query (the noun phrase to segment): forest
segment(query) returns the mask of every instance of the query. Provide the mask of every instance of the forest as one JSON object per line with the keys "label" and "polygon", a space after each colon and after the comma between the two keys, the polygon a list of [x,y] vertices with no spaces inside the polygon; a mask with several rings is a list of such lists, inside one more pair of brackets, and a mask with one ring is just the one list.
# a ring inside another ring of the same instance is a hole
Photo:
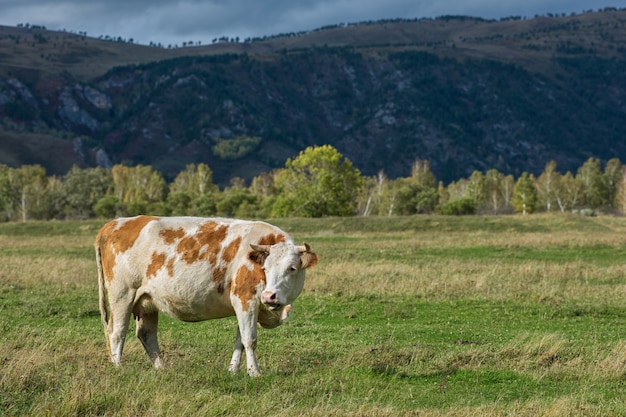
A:
{"label": "forest", "polygon": [[351,161],[330,145],[308,147],[295,158],[286,160],[285,167],[254,177],[250,184],[236,177],[228,186],[220,189],[214,182],[212,169],[204,163],[190,164],[168,184],[162,174],[150,166],[139,165],[133,166],[115,165],[110,169],[73,167],[65,176],[48,176],[44,168],[38,165],[25,165],[18,168],[0,165],[0,220],[23,222],[33,220],[107,218],[145,214],[166,215],[219,216],[249,218],[351,216],[393,216],[437,213],[446,215],[501,214],[548,212],[574,212],[586,215],[626,213],[626,167],[616,157],[603,164],[598,158],[591,157],[575,172],[560,173],[554,160],[547,162],[544,171],[538,176],[524,172],[518,177],[491,169],[485,172],[475,171],[469,176],[445,185],[434,177],[427,160],[415,160],[409,176],[389,179],[382,170],[375,176],[363,176]]}

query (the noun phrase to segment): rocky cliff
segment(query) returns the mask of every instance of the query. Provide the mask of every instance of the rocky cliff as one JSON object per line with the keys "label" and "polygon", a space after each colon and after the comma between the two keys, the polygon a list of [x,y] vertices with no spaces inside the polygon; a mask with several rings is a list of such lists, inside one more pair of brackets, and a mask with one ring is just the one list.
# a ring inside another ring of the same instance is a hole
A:
{"label": "rocky cliff", "polygon": [[408,176],[414,159],[428,159],[437,178],[448,182],[468,175],[473,171],[494,168],[506,173],[540,172],[547,161],[556,160],[560,170],[577,169],[589,156],[626,159],[626,60],[624,54],[626,11],[607,10],[580,15],[494,21],[457,17],[429,20],[370,22],[238,43],[169,50],[120,42],[113,43],[72,34],[51,32],[38,28],[1,28],[0,42],[0,163],[14,165],[40,163],[52,174],[64,174],[72,164],[88,166],[122,163],[151,165],[171,178],[190,162],[205,162],[214,170],[216,181],[224,185],[235,175],[247,179],[277,167],[309,145],[332,144],[368,176],[383,170],[389,177]]}

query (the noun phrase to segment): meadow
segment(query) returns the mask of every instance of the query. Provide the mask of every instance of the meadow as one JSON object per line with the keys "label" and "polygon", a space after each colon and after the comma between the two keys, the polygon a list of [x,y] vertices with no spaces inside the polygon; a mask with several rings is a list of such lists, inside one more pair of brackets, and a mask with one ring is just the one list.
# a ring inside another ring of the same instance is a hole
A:
{"label": "meadow", "polygon": [[115,368],[109,361],[98,310],[96,273],[92,242],[103,221],[10,223],[0,224],[0,416],[242,416],[246,415],[365,416],[626,416],[626,218],[535,215],[531,216],[465,217],[424,216],[385,218],[272,219],[300,242],[307,241],[321,260],[308,274],[305,290],[295,304],[290,320],[278,329],[260,330],[257,350],[262,376],[253,380],[243,372],[232,376],[227,370],[236,330],[235,318],[185,324],[161,315],[159,336],[167,367],[161,371],[153,370],[131,326],[121,367]]}

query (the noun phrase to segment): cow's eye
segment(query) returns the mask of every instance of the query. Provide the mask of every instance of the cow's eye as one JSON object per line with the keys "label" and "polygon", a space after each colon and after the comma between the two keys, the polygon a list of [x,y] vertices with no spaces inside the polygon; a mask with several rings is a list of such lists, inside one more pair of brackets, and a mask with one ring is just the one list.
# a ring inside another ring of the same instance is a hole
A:
{"label": "cow's eye", "polygon": [[297,270],[296,266],[292,265],[289,268],[289,272],[296,272]]}

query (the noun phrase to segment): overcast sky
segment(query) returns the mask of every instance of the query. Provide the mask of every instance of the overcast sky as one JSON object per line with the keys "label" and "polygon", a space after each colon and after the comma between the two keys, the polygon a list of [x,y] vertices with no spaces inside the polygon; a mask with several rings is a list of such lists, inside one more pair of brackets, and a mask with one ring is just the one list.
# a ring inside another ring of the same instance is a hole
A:
{"label": "overcast sky", "polygon": [[15,26],[19,24],[44,25],[47,29],[85,32],[91,37],[107,36],[133,39],[135,43],[148,44],[152,42],[164,45],[180,45],[184,42],[210,44],[214,38],[223,36],[245,38],[309,30],[329,25],[393,18],[411,18],[434,17],[445,15],[464,15],[488,18],[519,16],[531,17],[549,13],[570,13],[609,7],[626,8],[626,0],[0,0],[0,25]]}

